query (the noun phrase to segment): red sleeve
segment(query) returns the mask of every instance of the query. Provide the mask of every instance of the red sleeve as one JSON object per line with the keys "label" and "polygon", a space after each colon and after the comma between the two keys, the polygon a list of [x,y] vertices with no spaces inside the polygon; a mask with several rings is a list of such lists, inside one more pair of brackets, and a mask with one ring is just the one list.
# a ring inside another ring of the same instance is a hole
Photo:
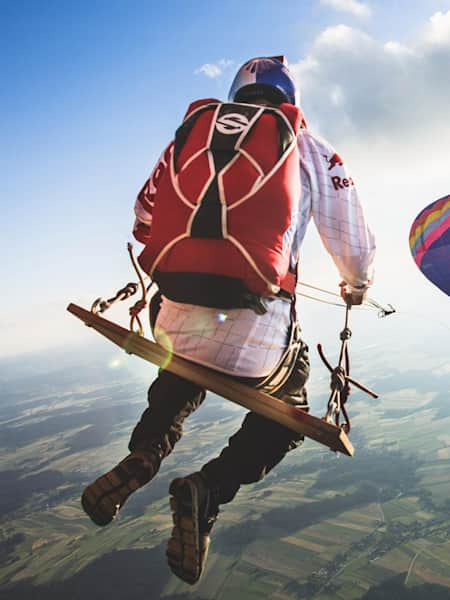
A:
{"label": "red sleeve", "polygon": [[148,243],[151,235],[151,231],[152,215],[158,182],[169,164],[170,156],[173,144],[172,141],[167,147],[159,159],[151,174],[140,191],[135,202],[134,210],[136,218],[133,229],[133,234],[136,240],[144,244]]}

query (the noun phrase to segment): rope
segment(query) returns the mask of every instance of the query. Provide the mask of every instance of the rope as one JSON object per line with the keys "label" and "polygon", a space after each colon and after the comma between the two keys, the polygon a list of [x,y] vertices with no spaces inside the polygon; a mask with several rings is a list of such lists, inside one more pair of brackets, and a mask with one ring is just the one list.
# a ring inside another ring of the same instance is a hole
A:
{"label": "rope", "polygon": [[[346,304],[346,311],[344,328],[340,333],[341,346],[338,364],[334,369],[325,356],[321,343],[317,347],[320,357],[331,374],[331,378],[330,385],[331,391],[324,420],[328,422],[334,421],[337,426],[341,426],[347,434],[351,428],[351,424],[349,416],[345,406],[351,391],[350,384],[351,383],[361,390],[377,399],[377,394],[357,381],[350,377],[350,364],[348,348],[348,343],[352,333],[349,327],[349,318],[351,303]],[[341,413],[344,419],[343,425],[340,425],[340,419]]]}
{"label": "rope", "polygon": [[[137,292],[140,287],[141,291],[141,297],[129,310],[130,318],[130,330],[143,336],[144,332],[143,326],[139,316],[140,312],[147,307],[147,293],[150,289],[153,283],[151,280],[148,287],[145,286],[144,279],[150,279],[149,276],[143,276],[138,266],[133,253],[133,247],[131,243],[127,243],[127,248],[131,262],[139,279],[139,283],[133,282],[129,283],[118,291],[115,296],[106,300],[100,297],[95,300],[91,307],[91,312],[95,314],[102,313],[109,309],[115,303],[129,298]],[[135,324],[137,324],[137,331],[135,331]]]}
{"label": "rope", "polygon": [[[141,290],[141,299],[136,302],[133,306],[129,308],[130,320],[130,330],[137,333],[141,336],[144,336],[144,331],[142,323],[139,316],[140,312],[147,307],[147,291],[142,274],[138,266],[134,256],[132,243],[128,242],[127,247],[130,259],[138,277]],[[134,328],[135,323],[137,323],[138,328],[137,332]]]}
{"label": "rope", "polygon": [[296,296],[300,296],[320,302],[326,304],[343,308],[346,306],[342,303],[331,302],[323,299],[317,298],[317,297],[306,294],[300,292],[296,292]]}
{"label": "rope", "polygon": [[370,298],[367,298],[366,302],[370,305],[379,310],[378,316],[381,318],[385,317],[389,315],[397,312],[397,310],[390,304],[388,304],[386,308],[374,300]]}
{"label": "rope", "polygon": [[314,290],[323,292],[336,297],[341,298],[340,294],[333,292],[329,290],[318,287],[307,283],[302,281],[298,281],[297,284]]}
{"label": "rope", "polygon": [[[364,301],[363,305],[354,307],[359,310],[370,310],[377,309],[379,318],[383,318],[398,311],[389,303],[387,307],[382,305],[375,300],[369,297]],[[305,287],[339,298],[341,298],[340,294],[331,291],[317,286],[312,285],[302,281],[299,281],[297,285]],[[300,292],[296,292],[296,296],[302,296],[323,303],[340,307],[345,308],[345,303],[337,303],[318,298],[317,297]]]}
{"label": "rope", "polygon": [[115,296],[109,299],[105,300],[100,297],[95,300],[91,307],[91,311],[95,314],[104,312],[112,306],[115,302],[124,300],[130,297],[136,293],[138,288],[138,283],[129,283],[118,291]]}

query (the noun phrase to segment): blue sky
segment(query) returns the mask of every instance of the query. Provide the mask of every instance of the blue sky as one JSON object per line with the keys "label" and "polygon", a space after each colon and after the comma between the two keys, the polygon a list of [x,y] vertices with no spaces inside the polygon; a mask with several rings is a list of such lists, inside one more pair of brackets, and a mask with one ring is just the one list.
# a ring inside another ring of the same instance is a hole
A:
{"label": "blue sky", "polygon": [[[99,295],[108,296],[131,278],[125,244],[131,237],[134,198],[167,141],[171,138],[189,102],[200,97],[226,97],[235,69],[250,56],[285,53],[300,85],[303,106],[312,130],[328,138],[351,167],[378,242],[377,276],[372,295],[383,302],[392,302],[407,312],[425,313],[448,324],[448,298],[426,281],[411,262],[407,241],[410,222],[423,206],[450,192],[448,161],[450,134],[450,1],[390,1],[324,0],[246,3],[193,1],[36,1],[3,1],[0,47],[3,83],[1,92],[2,146],[0,151],[2,220],[2,292],[0,318],[3,341],[0,357],[82,340],[85,332],[64,310],[70,300],[87,306]],[[305,244],[303,274],[309,282],[335,289],[339,278],[312,231]],[[449,330],[436,325],[432,335],[448,336]],[[316,315],[309,305],[305,307],[306,318]]]}

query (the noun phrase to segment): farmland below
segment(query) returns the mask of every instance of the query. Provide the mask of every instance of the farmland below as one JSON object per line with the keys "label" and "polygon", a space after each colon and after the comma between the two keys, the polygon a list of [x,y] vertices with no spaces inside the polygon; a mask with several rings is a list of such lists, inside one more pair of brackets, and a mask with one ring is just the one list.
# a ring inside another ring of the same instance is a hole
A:
{"label": "farmland below", "polygon": [[[212,395],[185,426],[185,436],[165,462],[156,480],[133,496],[114,523],[98,530],[83,514],[78,500],[85,485],[126,455],[129,432],[145,406],[146,382],[129,367],[129,358],[119,361],[113,353],[103,352],[88,360],[55,369],[52,361],[30,362],[24,374],[11,364],[0,366],[3,391],[0,402],[0,481],[1,487],[0,598],[20,600],[98,598],[118,599],[151,598],[213,600],[270,598],[283,599],[356,600],[450,598],[450,413],[448,406],[449,375],[444,372],[397,372],[382,376],[382,370],[372,373],[370,385],[377,383],[380,401],[369,401],[359,394],[352,401],[354,458],[339,457],[310,440],[287,457],[265,480],[251,486],[244,486],[233,503],[223,506],[215,527],[207,569],[201,582],[192,588],[173,577],[165,562],[165,544],[171,528],[167,489],[173,477],[191,472],[217,454],[240,423],[245,411]],[[327,397],[316,393],[313,409],[317,414]]]}

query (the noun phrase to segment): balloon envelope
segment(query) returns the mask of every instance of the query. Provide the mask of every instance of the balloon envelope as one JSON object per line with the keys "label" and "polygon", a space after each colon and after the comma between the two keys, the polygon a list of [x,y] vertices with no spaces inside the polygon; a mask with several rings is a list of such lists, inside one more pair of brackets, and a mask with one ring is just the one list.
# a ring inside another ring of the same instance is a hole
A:
{"label": "balloon envelope", "polygon": [[426,277],[446,294],[450,296],[450,194],[430,204],[418,214],[411,227],[409,241],[412,255],[418,267]]}

